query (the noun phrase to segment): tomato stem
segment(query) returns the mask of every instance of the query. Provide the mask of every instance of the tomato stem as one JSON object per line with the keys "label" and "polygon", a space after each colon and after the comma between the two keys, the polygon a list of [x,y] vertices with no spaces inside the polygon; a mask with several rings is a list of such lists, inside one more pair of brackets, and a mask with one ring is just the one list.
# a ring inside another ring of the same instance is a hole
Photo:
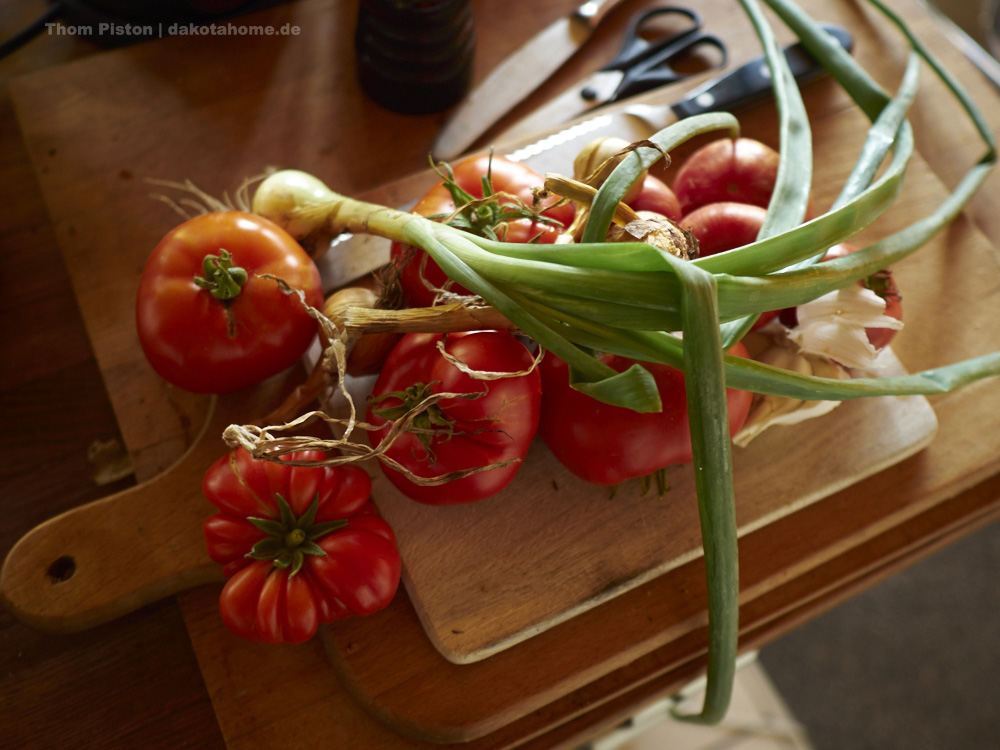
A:
{"label": "tomato stem", "polygon": [[297,528],[289,532],[285,537],[285,543],[288,548],[292,548],[300,546],[304,542],[306,541],[307,536],[304,530]]}
{"label": "tomato stem", "polygon": [[208,291],[217,299],[223,301],[234,299],[241,291],[248,278],[248,273],[244,268],[234,265],[231,254],[226,249],[221,249],[219,255],[207,255],[203,260],[203,267],[205,276],[195,276],[194,283],[199,287]]}
{"label": "tomato stem", "polygon": [[283,569],[290,569],[290,575],[295,575],[303,566],[306,555],[326,556],[326,552],[316,542],[319,538],[348,524],[347,519],[339,519],[325,522],[315,523],[315,518],[318,508],[318,494],[313,500],[309,507],[300,517],[296,518],[289,505],[280,494],[276,494],[280,519],[250,517],[246,519],[267,535],[256,543],[246,557],[261,560],[272,560],[275,567]]}
{"label": "tomato stem", "polygon": [[[373,408],[373,413],[388,421],[399,420],[432,396],[434,382],[426,384],[417,382],[403,390],[386,393],[372,399],[373,404],[389,399],[398,400],[398,404]],[[454,431],[454,424],[435,402],[425,406],[411,421],[412,433],[420,442],[426,451],[432,464],[434,461],[430,446],[434,438],[443,434],[450,439]]]}

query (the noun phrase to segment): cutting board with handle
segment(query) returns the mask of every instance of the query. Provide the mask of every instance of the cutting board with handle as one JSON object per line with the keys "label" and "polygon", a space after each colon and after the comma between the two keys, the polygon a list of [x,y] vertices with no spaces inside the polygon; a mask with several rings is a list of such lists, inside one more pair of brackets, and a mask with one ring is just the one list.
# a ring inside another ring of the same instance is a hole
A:
{"label": "cutting board with handle", "polygon": [[[401,494],[372,466],[374,502],[396,531],[404,563],[404,583],[429,637],[446,659],[460,664],[482,660],[697,557],[702,543],[691,467],[670,469],[670,491],[661,497],[630,482],[611,496],[610,489],[580,481],[558,463],[538,439],[514,482],[499,495],[476,504],[442,507],[418,505]],[[200,539],[200,524],[210,509],[197,490],[201,473],[226,447],[218,438],[227,424],[253,422],[265,415],[268,398],[251,390],[240,398],[224,397],[180,462],[143,485],[43,525],[16,547],[5,570],[5,595],[17,611],[41,624],[45,605],[26,597],[49,595],[56,610],[45,615],[62,629],[93,622],[215,577]],[[809,425],[775,428],[734,454],[740,533],[756,529],[899,461],[927,445],[937,427],[933,411],[921,397],[847,404]],[[836,142],[843,152],[857,147],[865,125],[859,114],[821,98],[812,117],[816,140],[823,145]],[[600,132],[566,139],[537,158],[549,165],[571,165],[574,154],[593,136],[611,132],[632,141],[644,136],[643,126],[618,112]],[[819,206],[827,204],[850,163],[846,156],[825,166],[814,197]],[[433,176],[430,171],[375,192],[382,203],[399,203],[398,198]],[[745,117],[744,131],[766,139],[774,121],[771,105]],[[147,536],[144,545],[131,545],[134,561],[101,554],[123,548],[140,527]],[[73,565],[73,575],[50,585],[54,567]],[[130,319],[120,320],[116,336],[125,341],[134,338]],[[890,350],[884,357],[885,373],[903,371]],[[89,551],[66,544],[68,534],[76,533],[92,547]],[[831,436],[852,434],[852,441],[834,441]],[[778,494],[772,490],[777,482],[791,489]],[[821,461],[803,460],[802,456],[823,456]],[[906,217],[905,204],[896,215]]]}
{"label": "cutting board with handle", "polygon": [[[247,127],[247,107],[262,95],[293,101],[317,81],[284,67],[267,81],[251,85],[229,70],[222,80],[207,82],[192,77],[195,71],[167,67],[165,48],[144,48],[106,55],[21,81],[15,92],[18,109],[94,345],[142,479],[152,482],[179,457],[178,446],[193,443],[205,416],[157,380],[146,368],[126,326],[133,291],[119,274],[123,260],[135,279],[146,252],[171,223],[135,178],[147,175],[175,177],[177,154],[198,154],[182,168],[185,175],[208,189],[231,184],[260,166],[257,160],[302,166],[315,160],[315,150],[287,140],[287,117],[259,110],[255,128]],[[468,588],[468,580],[426,573],[439,544],[461,542],[459,513],[471,514],[473,507],[438,516],[424,529],[423,509],[393,500],[384,489],[376,489],[376,499],[385,514],[399,526],[407,569],[407,592],[421,616],[421,630],[441,649],[408,665],[405,671],[443,676],[443,651],[454,661],[473,661],[493,652],[493,658],[455,669],[483,668],[478,675],[518,662],[523,671],[527,644],[544,642],[525,636],[570,633],[588,612],[607,612],[616,599],[644,590],[661,565],[685,570],[696,563],[690,527],[677,533],[681,551],[657,552],[658,560],[626,560],[627,574],[595,564],[582,576],[578,557],[555,567],[569,581],[570,603],[552,605],[548,599],[561,588],[549,579],[542,599],[535,603],[538,583],[515,581],[509,568],[486,584],[487,591],[508,596],[502,618],[489,610],[496,598]],[[741,493],[743,528],[750,535],[802,513],[802,505],[899,460],[923,446],[933,430],[933,417],[920,399],[903,406],[906,415],[917,415],[912,423],[892,407],[869,420],[863,413],[871,404],[845,405],[823,420],[847,419],[847,427],[867,426],[879,434],[863,464],[851,463],[851,472],[819,479],[815,489],[780,498],[778,507],[766,505],[775,493]],[[238,735],[247,711],[223,697],[233,675],[228,664],[239,661],[252,671],[254,663],[264,664],[253,644],[234,641],[215,618],[210,586],[181,598],[186,618],[225,731]],[[531,713],[547,703],[570,694],[620,665],[626,652],[579,660],[543,689],[525,691],[514,710],[500,712],[480,695],[467,691],[462,711],[480,718],[459,729],[446,728],[451,738],[471,739]],[[327,644],[345,683],[377,712],[372,696],[386,696],[380,707],[416,733],[435,724],[416,721],[392,701],[401,695],[399,687],[379,693],[372,688],[398,676],[378,662],[359,662],[373,653],[364,639],[364,622],[331,631]],[[841,150],[853,154],[864,125],[854,118],[830,116],[819,130],[825,161],[838,165]],[[188,573],[154,568],[153,578],[175,576],[170,585],[144,589],[158,596],[210,578],[202,558],[177,566]],[[552,525],[541,531],[521,527],[502,540],[526,552],[559,561],[546,545],[522,541],[546,537]],[[424,175],[366,196],[391,205],[404,205],[428,179]],[[192,489],[201,459],[189,452],[184,475],[188,484],[176,500],[193,503],[188,518],[210,510]],[[941,189],[917,162],[920,179],[933,186],[902,205],[902,217],[940,201]],[[279,650],[265,660],[270,671],[257,677],[241,673],[254,684],[271,684],[282,661],[299,666],[302,658]],[[299,127],[319,135],[337,103],[320,100]],[[776,431],[761,437],[779,451],[800,440],[793,431]],[[461,703],[461,681],[447,671],[451,702],[438,702],[447,710]],[[521,516],[539,504],[522,492],[509,505]],[[321,19],[337,4],[303,3],[301,11]],[[67,548],[56,545],[34,564],[50,572],[54,554],[64,558]],[[232,421],[249,421],[259,415],[256,407],[224,413]],[[500,551],[492,549],[487,559],[479,558],[483,576],[490,576]],[[316,173],[340,175],[327,150],[327,166],[316,161]],[[664,503],[683,506],[684,478],[678,478],[677,492]],[[972,252],[984,253],[982,238],[972,234],[964,237]],[[194,554],[200,529],[195,527],[182,548]],[[576,519],[562,543],[595,529],[582,529]],[[469,593],[452,593],[440,587],[449,577]],[[248,56],[235,46],[223,51],[237,60]],[[577,518],[572,504],[555,519]],[[608,502],[604,495],[586,500],[595,507]],[[115,206],[114,230],[109,232],[109,206]],[[622,551],[619,534],[606,548]],[[761,115],[761,135],[774,116]],[[637,658],[645,647],[641,643],[626,654]],[[205,450],[214,458],[218,444],[211,440]],[[185,92],[184,107],[177,106],[176,91]],[[329,85],[330,73],[313,73]],[[758,479],[764,486],[775,477],[765,474]],[[558,468],[538,468],[548,478]],[[839,422],[825,422],[834,436]],[[624,556],[617,552],[610,556],[612,566]],[[321,696],[325,689],[312,685],[313,696]],[[885,425],[898,425],[885,439]],[[653,506],[641,512],[663,512],[663,507]],[[747,118],[748,133],[754,133],[752,116]],[[468,610],[450,610],[455,601]],[[470,636],[446,642],[450,632],[456,636]],[[386,131],[400,123],[379,124]],[[638,516],[661,522],[663,516]],[[85,572],[78,564],[73,578]],[[100,526],[115,526],[103,517]],[[687,627],[700,618],[694,612]]]}
{"label": "cutting board with handle", "polygon": [[280,404],[302,376],[297,367],[254,388],[210,399],[198,432],[190,448],[169,468],[137,486],[58,515],[27,533],[10,551],[4,563],[0,585],[4,604],[22,620],[35,627],[53,632],[74,632],[97,626],[165,597],[212,582],[225,580],[218,565],[208,557],[200,524],[215,511],[201,493],[201,480],[207,467],[228,450],[220,434],[233,421],[244,421],[250,413],[263,415]]}

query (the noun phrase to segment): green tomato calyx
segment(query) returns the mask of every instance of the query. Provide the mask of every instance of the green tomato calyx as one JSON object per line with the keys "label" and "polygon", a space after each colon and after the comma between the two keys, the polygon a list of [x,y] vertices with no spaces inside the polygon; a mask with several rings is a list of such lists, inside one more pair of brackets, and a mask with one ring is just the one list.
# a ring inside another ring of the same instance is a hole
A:
{"label": "green tomato calyx", "polygon": [[251,517],[246,519],[267,535],[255,544],[246,557],[259,560],[272,560],[275,567],[289,570],[291,575],[295,575],[302,568],[307,555],[326,556],[326,551],[316,543],[319,538],[331,532],[345,527],[349,522],[345,519],[340,519],[318,523],[314,522],[318,507],[318,494],[313,500],[309,507],[300,517],[296,518],[289,505],[280,494],[275,494],[280,514],[278,519]]}
{"label": "green tomato calyx", "polygon": [[426,384],[417,382],[401,390],[386,393],[372,399],[373,405],[388,399],[398,400],[398,404],[373,409],[373,413],[388,421],[394,421],[411,416],[410,425],[417,431],[426,431],[438,428],[451,429],[453,423],[447,418],[439,405],[433,402],[433,382]]}
{"label": "green tomato calyx", "polygon": [[248,273],[244,268],[234,265],[232,256],[226,249],[221,249],[219,255],[207,255],[203,260],[204,276],[195,276],[194,283],[199,287],[208,291],[212,296],[221,301],[231,300],[238,296],[248,278]]}
{"label": "green tomato calyx", "polygon": [[537,223],[563,227],[562,222],[544,215],[540,199],[536,198],[535,205],[529,205],[517,196],[502,192],[496,192],[493,187],[491,165],[481,179],[483,197],[478,199],[459,185],[449,164],[442,162],[436,165],[432,160],[431,165],[441,178],[457,209],[451,214],[440,214],[428,217],[435,220],[441,220],[466,232],[492,240],[502,240],[506,230],[506,223],[520,219],[527,219]]}
{"label": "green tomato calyx", "polygon": [[[436,457],[432,449],[433,440],[445,441],[450,439],[456,434],[455,423],[439,405],[440,400],[457,398],[472,400],[484,396],[486,392],[436,394],[432,387],[439,381],[433,381],[426,384],[419,382],[413,384],[404,389],[386,393],[371,399],[372,413],[394,424],[392,432],[408,432],[418,439],[425,451],[427,462],[432,465],[436,462]],[[376,404],[388,399],[397,400],[399,403],[376,407]]]}

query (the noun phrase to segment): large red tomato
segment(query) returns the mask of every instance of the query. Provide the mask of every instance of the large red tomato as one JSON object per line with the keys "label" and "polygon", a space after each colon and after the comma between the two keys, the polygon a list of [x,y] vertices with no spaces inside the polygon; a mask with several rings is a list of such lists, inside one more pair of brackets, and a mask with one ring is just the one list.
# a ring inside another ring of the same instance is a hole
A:
{"label": "large red tomato", "polygon": [[[415,430],[403,433],[386,451],[386,455],[420,478],[430,478],[510,462],[435,486],[418,485],[398,471],[382,464],[384,473],[398,489],[412,499],[426,504],[445,505],[478,501],[499,492],[513,479],[530,446],[537,429],[541,398],[541,387],[538,369],[532,369],[533,356],[522,343],[505,331],[481,331],[450,334],[407,334],[389,356],[374,387],[367,420],[381,428],[371,436],[376,445],[385,440],[394,421],[430,395],[442,393],[468,394],[470,398],[447,398],[428,408],[414,423]],[[447,354],[475,371],[513,374],[495,379],[476,379],[445,358],[439,343]]]}
{"label": "large red tomato", "polygon": [[730,201],[767,207],[774,188],[780,157],[778,152],[760,141],[743,137],[735,139],[725,138],[713,141],[694,152],[683,162],[673,179],[671,186],[679,201],[684,214],[709,203]]}
{"label": "large red tomato", "polygon": [[136,302],[136,319],[140,343],[150,364],[166,381],[192,392],[225,393],[251,386],[291,366],[299,360],[317,334],[317,325],[296,294],[287,294],[270,275],[303,292],[307,303],[316,308],[323,306],[321,280],[315,264],[293,238],[269,219],[235,210],[197,216],[176,227],[163,238],[147,260],[140,279]]}
{"label": "large red tomato", "polygon": [[[225,624],[239,636],[272,644],[302,642],[312,637],[320,624],[376,611],[389,604],[399,584],[401,564],[392,528],[378,516],[370,500],[371,481],[367,473],[357,466],[325,467],[292,466],[254,459],[242,447],[214,462],[203,478],[202,491],[219,512],[206,520],[203,528],[210,558],[221,564],[228,579],[220,598],[220,613]],[[289,460],[319,460],[325,455],[318,451],[303,451],[284,456]]]}
{"label": "large red tomato", "polygon": [[[468,200],[484,198],[484,178],[489,177],[489,185],[496,196],[497,211],[470,211],[461,225],[469,231],[486,236],[491,232],[504,241],[519,243],[552,243],[561,231],[572,222],[575,210],[569,202],[543,211],[544,216],[558,223],[553,223],[525,218],[515,218],[502,212],[516,206],[516,198],[528,206],[533,206],[533,191],[543,186],[544,178],[526,165],[495,156],[480,155],[466,158],[453,167],[453,184],[468,197],[460,199],[460,206]],[[447,283],[447,276],[424,251],[399,243],[393,243],[391,253],[395,263],[402,267],[400,278],[406,304],[412,307],[423,307],[432,305],[438,289]],[[442,180],[425,194],[411,210],[420,215],[444,220],[456,211],[456,200],[446,181]],[[468,290],[454,284],[450,289],[459,294],[468,294]],[[557,200],[549,197],[543,205],[553,205]]]}
{"label": "large red tomato", "polygon": [[[684,378],[681,371],[663,364],[641,363],[652,374],[657,384],[663,407],[660,412],[640,414],[627,408],[607,405],[570,387],[568,365],[550,352],[546,354],[540,366],[544,396],[538,433],[555,456],[570,472],[585,480],[599,485],[616,485],[631,479],[647,477],[670,466],[692,462],[692,454]],[[727,389],[730,434],[735,435],[747,417],[752,399],[752,393]],[[636,363],[632,359],[606,354],[600,358],[619,373]],[[738,343],[730,352],[747,357],[747,350]]]}

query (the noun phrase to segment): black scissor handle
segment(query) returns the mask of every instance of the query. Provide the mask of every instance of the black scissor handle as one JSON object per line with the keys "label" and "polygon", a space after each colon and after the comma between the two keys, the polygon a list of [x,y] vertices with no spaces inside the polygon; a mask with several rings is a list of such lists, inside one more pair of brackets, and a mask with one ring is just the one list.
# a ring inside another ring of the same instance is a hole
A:
{"label": "black scissor handle", "polygon": [[724,67],[729,57],[724,42],[714,35],[690,32],[685,34],[626,69],[622,80],[612,97],[612,101],[639,94],[654,88],[673,83],[691,76],[692,72],[675,70],[672,63],[704,46],[715,48],[721,55],[721,60],[713,67]]}
{"label": "black scissor handle", "polygon": [[[694,11],[685,7],[663,6],[651,9],[633,18],[627,29],[619,52],[602,70],[615,70],[624,71],[682,38],[699,31],[702,25],[701,17]],[[657,16],[675,14],[683,16],[691,20],[691,26],[659,41],[651,41],[643,37],[643,29]]]}

